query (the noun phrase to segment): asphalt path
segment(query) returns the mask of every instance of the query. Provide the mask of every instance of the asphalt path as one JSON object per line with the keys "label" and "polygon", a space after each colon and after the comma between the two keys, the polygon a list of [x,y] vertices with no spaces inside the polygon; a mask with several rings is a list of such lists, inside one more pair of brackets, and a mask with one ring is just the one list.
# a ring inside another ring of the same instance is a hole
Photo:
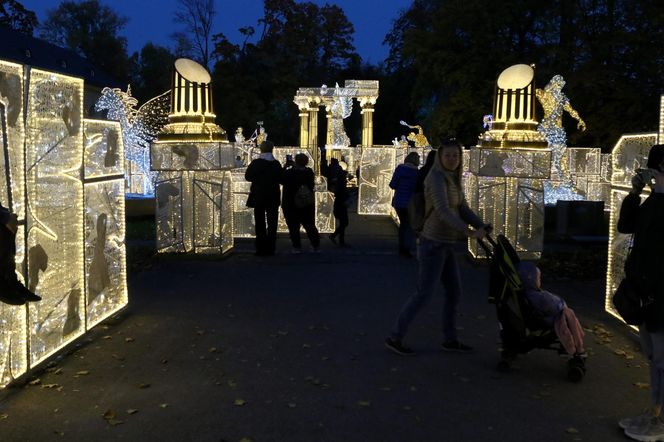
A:
{"label": "asphalt path", "polygon": [[158,256],[129,280],[130,306],[98,327],[68,350],[3,392],[0,398],[0,441],[291,441],[626,441],[616,423],[621,417],[636,413],[648,404],[648,371],[631,331],[603,312],[605,280],[573,280],[560,275],[543,275],[546,288],[567,298],[586,329],[586,344],[590,353],[587,376],[577,385],[566,380],[565,359],[550,351],[536,351],[519,358],[512,373],[499,373],[494,369],[498,358],[498,326],[493,306],[486,302],[488,275],[487,265],[469,260],[459,246],[464,290],[458,323],[461,340],[475,347],[473,354],[453,354],[442,352],[440,325],[442,297],[437,295],[416,319],[406,341],[418,354],[408,358],[389,352],[382,344],[401,306],[415,286],[416,260],[397,256],[396,229],[389,219],[352,216],[348,234],[349,248],[338,248],[324,237],[321,254],[291,255],[287,238],[280,235],[276,257],[254,257],[251,240],[237,241],[236,251],[225,257]]}

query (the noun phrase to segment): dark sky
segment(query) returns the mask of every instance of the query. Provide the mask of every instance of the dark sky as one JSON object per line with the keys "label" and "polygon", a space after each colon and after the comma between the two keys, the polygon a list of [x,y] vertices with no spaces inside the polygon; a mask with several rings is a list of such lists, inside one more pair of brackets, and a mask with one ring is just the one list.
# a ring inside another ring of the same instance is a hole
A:
{"label": "dark sky", "polygon": [[[341,7],[355,27],[355,45],[363,60],[375,63],[383,60],[387,56],[388,48],[382,45],[383,39],[391,27],[392,21],[397,18],[399,11],[411,5],[411,0],[312,0],[316,5],[335,4]],[[166,46],[172,46],[169,35],[179,28],[172,19],[178,0],[102,0],[102,4],[109,5],[118,13],[130,19],[122,33],[128,40],[128,49],[130,54],[139,50],[147,41]],[[241,43],[242,39],[237,29],[243,26],[254,26],[258,30],[257,20],[262,14],[263,0],[214,0],[217,12],[213,29],[213,33],[223,32],[233,43]],[[26,8],[35,11],[41,23],[46,18],[46,11],[56,8],[60,4],[60,0],[19,0]]]}

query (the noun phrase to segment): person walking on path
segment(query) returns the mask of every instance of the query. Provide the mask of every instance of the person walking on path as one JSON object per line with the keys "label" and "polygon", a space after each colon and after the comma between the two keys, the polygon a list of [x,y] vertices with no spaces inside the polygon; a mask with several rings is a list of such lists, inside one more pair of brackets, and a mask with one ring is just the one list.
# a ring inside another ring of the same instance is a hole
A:
{"label": "person walking on path", "polygon": [[404,163],[397,166],[389,183],[389,187],[395,190],[392,203],[399,219],[398,239],[399,247],[399,254],[403,256],[411,256],[411,249],[414,245],[415,239],[415,235],[411,227],[408,212],[408,204],[413,194],[415,188],[420,160],[418,152],[411,152],[405,158]]}
{"label": "person walking on path", "polygon": [[251,183],[250,191],[247,201],[247,206],[254,209],[256,241],[256,256],[270,256],[275,254],[278,220],[278,211],[280,203],[280,189],[279,184],[281,179],[282,169],[281,165],[274,157],[272,153],[274,147],[272,142],[266,140],[259,145],[261,155],[249,164],[245,173],[245,179]]}
{"label": "person walking on path", "polygon": [[349,197],[347,186],[347,172],[335,158],[332,158],[329,170],[330,175],[329,178],[334,196],[333,213],[337,223],[336,229],[329,237],[332,242],[342,247],[347,246],[345,239],[345,231],[349,223],[348,211],[346,203]]}
{"label": "person walking on path", "polygon": [[[627,436],[640,441],[664,441],[664,417],[661,412],[664,401],[664,286],[661,279],[664,274],[664,261],[661,254],[664,249],[664,144],[651,147],[647,163],[649,176],[637,173],[632,179],[632,189],[623,200],[616,230],[622,233],[633,234],[632,249],[625,265],[625,275],[630,284],[643,300],[648,300],[648,304],[644,307],[644,320],[639,329],[642,350],[649,362],[650,368],[652,406],[636,417],[629,417],[621,420],[618,425],[624,429]],[[647,183],[651,186],[652,192],[642,204],[640,193]]]}
{"label": "person walking on path", "polygon": [[[419,265],[417,290],[404,304],[389,336],[384,342],[387,348],[401,355],[411,355],[415,352],[401,343],[410,325],[417,314],[432,296],[439,279],[444,289],[444,300],[442,316],[443,350],[447,351],[468,352],[473,348],[458,341],[456,329],[457,305],[462,292],[459,266],[454,250],[454,245],[460,232],[473,239],[482,239],[486,234],[487,227],[478,216],[474,214],[465,201],[461,182],[462,166],[462,146],[454,139],[447,139],[439,149],[432,167],[425,180],[426,219],[418,247],[418,255]],[[469,223],[474,229],[468,228]]]}
{"label": "person walking on path", "polygon": [[313,170],[307,166],[309,160],[306,154],[298,153],[294,159],[294,167],[284,170],[282,178],[283,189],[282,200],[282,209],[289,233],[294,253],[301,254],[301,247],[300,226],[304,227],[314,252],[318,252],[320,243],[319,233],[315,224],[315,199],[314,182],[315,178]]}

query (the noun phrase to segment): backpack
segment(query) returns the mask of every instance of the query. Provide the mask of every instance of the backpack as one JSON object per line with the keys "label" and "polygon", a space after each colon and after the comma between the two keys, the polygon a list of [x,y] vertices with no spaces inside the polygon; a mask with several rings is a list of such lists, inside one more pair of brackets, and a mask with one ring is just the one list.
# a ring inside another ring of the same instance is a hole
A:
{"label": "backpack", "polygon": [[314,194],[308,186],[303,184],[304,185],[300,185],[295,194],[294,199],[294,204],[296,208],[303,208],[315,205],[315,199]]}
{"label": "backpack", "polygon": [[426,206],[424,192],[416,192],[411,197],[407,205],[408,216],[411,227],[416,234],[418,234],[423,230],[425,222],[431,213],[433,208],[426,212]]}

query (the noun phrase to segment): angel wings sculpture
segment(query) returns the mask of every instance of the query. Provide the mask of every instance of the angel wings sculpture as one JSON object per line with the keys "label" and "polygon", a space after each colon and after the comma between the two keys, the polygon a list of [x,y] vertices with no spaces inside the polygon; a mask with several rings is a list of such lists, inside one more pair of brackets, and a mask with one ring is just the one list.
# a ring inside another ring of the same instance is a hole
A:
{"label": "angel wings sculpture", "polygon": [[330,120],[332,135],[332,146],[348,147],[350,144],[350,140],[345,131],[343,120],[352,114],[353,104],[353,97],[352,91],[345,89],[342,90],[337,83],[335,86],[334,96],[334,100],[330,110],[331,117]]}
{"label": "angel wings sculpture", "polygon": [[150,178],[146,184],[146,193],[150,194],[154,193],[154,172],[150,172],[150,143],[155,140],[162,127],[168,123],[168,115],[170,103],[170,90],[151,99],[138,108],[138,100],[131,95],[131,89],[128,85],[126,93],[117,88],[103,88],[101,96],[95,104],[95,111],[101,111],[106,110],[108,119],[120,122],[126,159],[134,163],[142,175]]}

